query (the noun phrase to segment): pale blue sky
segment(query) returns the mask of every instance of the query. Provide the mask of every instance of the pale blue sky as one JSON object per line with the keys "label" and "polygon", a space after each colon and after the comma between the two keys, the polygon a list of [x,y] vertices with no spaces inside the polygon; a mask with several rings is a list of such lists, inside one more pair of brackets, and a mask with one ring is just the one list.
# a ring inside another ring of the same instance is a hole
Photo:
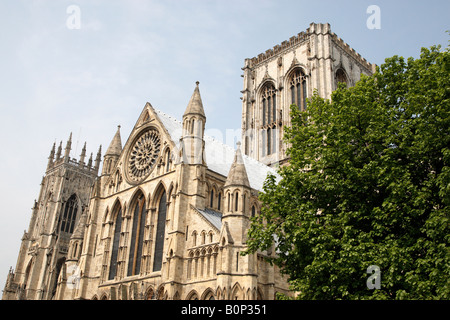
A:
{"label": "pale blue sky", "polygon": [[[406,57],[419,57],[421,47],[439,44],[446,48],[449,38],[445,31],[450,29],[450,1],[444,0],[413,1],[349,0],[296,1],[278,0],[253,1],[245,0],[138,1],[98,0],[75,1],[55,0],[0,0],[0,110],[1,114],[0,139],[2,150],[0,161],[0,200],[3,205],[0,214],[0,287],[3,288],[9,266],[15,266],[23,231],[27,229],[34,199],[38,197],[39,187],[53,142],[66,141],[71,131],[74,138],[72,156],[79,158],[83,142],[87,141],[88,153],[97,151],[99,144],[105,150],[114,135],[117,125],[121,125],[123,145],[147,100],[156,108],[180,119],[198,80],[207,118],[206,129],[228,130],[240,128],[241,111],[242,69],[245,58],[251,58],[298,33],[306,30],[311,22],[330,23],[333,31],[371,63],[382,64],[385,58],[396,54]],[[371,30],[366,27],[367,7],[372,4],[381,7],[381,30]],[[81,10],[80,30],[69,30],[65,24],[69,16],[65,11],[69,5],[77,5]]]}

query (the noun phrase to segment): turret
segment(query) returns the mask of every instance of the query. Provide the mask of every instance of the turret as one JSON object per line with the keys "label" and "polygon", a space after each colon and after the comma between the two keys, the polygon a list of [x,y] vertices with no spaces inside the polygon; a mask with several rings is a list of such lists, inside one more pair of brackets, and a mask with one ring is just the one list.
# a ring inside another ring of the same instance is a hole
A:
{"label": "turret", "polygon": [[184,163],[195,164],[204,164],[204,133],[206,118],[204,111],[199,89],[199,83],[197,80],[196,86],[187,107],[183,116],[183,128],[181,142],[183,155],[182,160]]}
{"label": "turret", "polygon": [[109,174],[111,174],[112,171],[115,166],[120,155],[122,151],[122,146],[120,132],[120,125],[119,125],[115,135],[114,136],[104,156],[104,163],[102,171],[102,175]]}
{"label": "turret", "polygon": [[225,203],[222,221],[227,222],[229,226],[232,226],[231,235],[234,241],[245,243],[246,234],[245,233],[249,226],[249,202],[251,189],[247,173],[241,151],[241,143],[238,141],[236,153],[224,186]]}
{"label": "turret", "polygon": [[242,287],[253,288],[257,287],[256,258],[256,254],[241,256],[241,252],[246,246],[247,234],[250,224],[250,217],[249,202],[251,191],[247,173],[241,151],[241,145],[238,141],[236,153],[224,186],[225,203],[222,218],[222,225],[220,237],[221,262],[218,267],[219,268],[217,282],[218,287],[231,287],[234,281],[232,276],[239,276],[239,281]]}
{"label": "turret", "polygon": [[87,213],[83,212],[73,233],[70,239],[69,245],[68,256],[67,260],[75,260],[75,261],[79,260],[81,253],[82,246],[86,227]]}

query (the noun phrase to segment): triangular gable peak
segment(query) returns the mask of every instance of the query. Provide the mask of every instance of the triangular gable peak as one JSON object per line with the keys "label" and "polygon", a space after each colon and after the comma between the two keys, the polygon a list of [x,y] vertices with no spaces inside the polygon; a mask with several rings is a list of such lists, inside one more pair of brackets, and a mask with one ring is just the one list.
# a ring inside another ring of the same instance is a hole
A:
{"label": "triangular gable peak", "polygon": [[[160,118],[158,114],[151,104],[147,102],[142,111],[125,144],[121,155],[121,159],[119,159],[119,164],[126,155],[130,146],[133,142],[136,137],[141,131],[143,129],[149,126],[152,126],[159,131],[162,136],[162,141],[170,143],[172,145],[169,147],[175,147],[177,143],[173,140],[172,136],[167,129],[165,124]],[[181,133],[181,128],[179,129],[180,133]],[[166,146],[162,146],[163,148]]]}
{"label": "triangular gable peak", "polygon": [[166,126],[150,103],[147,102],[144,107],[121,150],[120,155],[117,155],[117,160],[111,171],[111,174],[104,186],[106,188],[112,188],[113,185],[117,185],[119,180],[120,182],[125,181],[131,185],[145,181],[145,180],[136,181],[130,180],[125,167],[132,148],[135,143],[145,131],[151,130],[157,131],[158,139],[160,143],[159,147],[160,149],[158,159],[168,150],[173,150],[175,155],[177,154],[176,145],[176,140],[174,141],[168,131]]}

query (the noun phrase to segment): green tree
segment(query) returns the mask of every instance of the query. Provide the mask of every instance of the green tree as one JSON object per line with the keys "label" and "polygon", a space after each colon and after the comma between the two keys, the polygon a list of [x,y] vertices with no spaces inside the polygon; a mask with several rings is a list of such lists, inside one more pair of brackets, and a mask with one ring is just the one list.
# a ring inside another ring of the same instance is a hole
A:
{"label": "green tree", "polygon": [[[299,291],[299,299],[450,299],[449,234],[450,173],[450,61],[449,48],[444,51],[439,47],[422,48],[420,59],[394,57],[386,59],[373,76],[363,76],[354,87],[346,88],[342,85],[332,94],[331,101],[320,98],[316,93],[308,102],[308,109],[301,113],[295,106],[291,106],[292,125],[286,129],[286,141],[289,145],[290,164],[279,169],[281,179],[271,176],[267,178],[260,198],[263,204],[260,215],[254,218],[248,233],[248,253],[273,247],[278,254],[271,259],[288,277],[293,290]],[[377,265],[381,272],[381,288],[369,290],[366,283],[368,278],[367,267]]]}

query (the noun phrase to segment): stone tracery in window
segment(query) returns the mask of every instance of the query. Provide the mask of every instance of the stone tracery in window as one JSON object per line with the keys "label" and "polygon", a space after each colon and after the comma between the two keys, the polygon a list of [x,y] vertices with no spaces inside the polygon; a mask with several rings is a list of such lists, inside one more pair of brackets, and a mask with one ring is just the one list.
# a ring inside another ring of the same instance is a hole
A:
{"label": "stone tracery in window", "polygon": [[262,114],[262,128],[261,132],[262,148],[262,155],[269,155],[276,152],[276,141],[275,137],[277,130],[276,131],[277,123],[277,96],[275,88],[273,84],[269,83],[262,90],[261,96]]}
{"label": "stone tracery in window", "polygon": [[134,182],[138,182],[145,178],[153,169],[160,152],[161,145],[159,133],[155,129],[150,129],[141,134],[134,142],[128,157],[128,164],[127,168],[128,177]]}
{"label": "stone tracery in window", "polygon": [[307,97],[306,88],[306,77],[301,69],[297,69],[293,74],[290,80],[289,84],[291,100],[291,104],[296,104],[301,111],[306,110],[306,95]]}

